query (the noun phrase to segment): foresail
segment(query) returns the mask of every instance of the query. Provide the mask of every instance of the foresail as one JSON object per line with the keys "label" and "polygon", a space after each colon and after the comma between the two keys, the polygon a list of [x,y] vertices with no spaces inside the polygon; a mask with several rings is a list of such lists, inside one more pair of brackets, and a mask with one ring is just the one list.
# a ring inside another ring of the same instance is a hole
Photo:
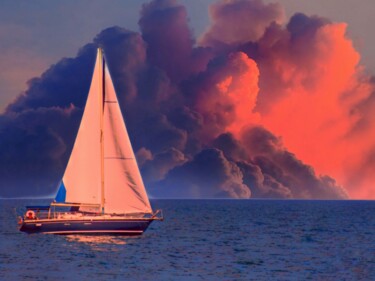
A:
{"label": "foresail", "polygon": [[111,78],[107,67],[105,65],[105,85],[104,116],[103,124],[104,136],[104,177],[105,213],[151,213],[152,211],[142,179],[138,167],[125,125]]}
{"label": "foresail", "polygon": [[[65,202],[76,203],[86,203],[101,204],[101,176],[100,131],[101,100],[102,82],[102,55],[98,52],[92,80],[85,108],[78,132],[70,158],[64,174],[60,189],[64,186],[65,192]],[[58,200],[61,201],[63,197],[59,196]]]}

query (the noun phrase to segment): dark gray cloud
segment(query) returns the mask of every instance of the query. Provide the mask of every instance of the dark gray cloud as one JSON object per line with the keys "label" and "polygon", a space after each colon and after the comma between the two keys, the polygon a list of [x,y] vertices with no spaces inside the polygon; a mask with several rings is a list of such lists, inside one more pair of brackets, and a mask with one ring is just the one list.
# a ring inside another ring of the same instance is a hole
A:
{"label": "dark gray cloud", "polygon": [[[180,151],[173,147],[171,148],[156,154],[150,157],[146,160],[142,166],[142,174],[145,181],[150,182],[155,182],[164,179],[167,173],[174,168],[183,164],[187,161],[184,154]],[[137,159],[141,158],[137,154]],[[145,151],[142,149],[139,151]]]}
{"label": "dark gray cloud", "polygon": [[271,23],[275,22],[279,23],[283,20],[284,14],[283,9],[279,3],[264,4],[261,0],[246,1],[248,0],[234,0],[230,1],[219,1],[210,6],[211,25],[201,39],[201,45],[216,46],[239,44],[251,41],[255,42],[263,35],[265,30]]}
{"label": "dark gray cloud", "polygon": [[262,127],[254,126],[244,131],[240,141],[235,139],[233,135],[227,133],[220,136],[213,141],[213,145],[223,151],[225,156],[236,164],[240,168],[242,175],[242,182],[251,189],[253,198],[319,198],[323,199],[342,198],[346,198],[347,194],[333,179],[327,176],[317,176],[312,167],[305,164],[285,149],[280,139]]}
{"label": "dark gray cloud", "polygon": [[[252,162],[259,167],[263,174],[268,176],[264,180],[266,192],[270,194],[277,193],[280,197],[303,198],[318,198],[323,199],[342,198],[346,198],[347,195],[343,188],[337,185],[334,179],[327,176],[317,176],[312,167],[305,164],[284,148],[279,138],[277,138],[268,131],[261,127],[254,127],[246,131],[243,135],[243,143],[245,147],[252,156]],[[262,195],[265,190],[259,190]],[[254,170],[252,167],[250,170]]]}
{"label": "dark gray cloud", "polygon": [[164,70],[170,79],[174,81],[180,81],[185,78],[190,74],[195,73],[205,68],[209,55],[204,48],[194,47],[195,41],[193,37],[192,32],[188,24],[188,18],[186,8],[178,3],[174,0],[157,0],[143,5],[139,22],[141,30],[142,36],[147,45],[147,54],[150,63]]}
{"label": "dark gray cloud", "polygon": [[62,177],[63,170],[68,159],[69,150],[72,146],[81,113],[80,111],[74,108],[62,109],[61,108],[42,108],[25,110],[19,113],[15,113],[4,115],[0,117],[0,151],[1,155],[0,160],[0,192],[1,196],[11,197],[16,196],[32,196],[36,194],[49,194],[55,190],[57,183],[57,179]]}
{"label": "dark gray cloud", "polygon": [[157,183],[154,193],[162,197],[171,198],[181,197],[186,198],[250,198],[251,192],[248,186],[243,183],[242,174],[239,168],[234,162],[230,161],[224,156],[222,151],[212,148],[205,149],[198,153],[192,160],[171,170],[166,177],[162,181]]}
{"label": "dark gray cloud", "polygon": [[[223,94],[218,88],[231,79],[233,86],[243,82],[245,77],[252,77],[256,82],[256,75],[252,72],[256,64],[244,52],[243,40],[229,52],[217,52],[213,41],[205,48],[197,46],[190,30],[185,8],[174,1],[153,1],[143,6],[140,20],[141,34],[118,27],[112,27],[104,30],[95,37],[93,42],[83,47],[75,58],[63,59],[52,66],[40,77],[30,80],[29,89],[11,104],[0,118],[0,196],[43,195],[54,192],[66,165],[79,124],[89,87],[97,46],[103,47],[119,98],[130,136],[147,186],[154,197],[233,198],[247,198],[251,196],[261,198],[342,198],[346,196],[332,179],[326,176],[317,176],[311,167],[307,166],[284,148],[280,140],[264,128],[255,126],[246,130],[242,137],[232,135],[226,128],[236,122],[236,102]],[[262,11],[267,14],[267,19],[258,26],[256,36],[252,35],[251,40],[265,40],[261,35],[273,21],[271,16],[280,17],[276,6],[266,6]],[[261,8],[261,1],[237,1],[249,5]],[[301,17],[298,21],[307,20]]]}

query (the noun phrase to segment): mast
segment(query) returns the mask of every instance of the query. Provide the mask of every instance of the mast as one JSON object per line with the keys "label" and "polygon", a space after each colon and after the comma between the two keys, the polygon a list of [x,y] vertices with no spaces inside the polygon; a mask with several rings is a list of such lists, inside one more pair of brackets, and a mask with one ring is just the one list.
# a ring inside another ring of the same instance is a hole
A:
{"label": "mast", "polygon": [[104,183],[104,142],[103,121],[104,108],[105,86],[105,65],[103,54],[103,50],[100,48],[98,48],[99,58],[100,68],[99,68],[101,72],[101,79],[99,79],[100,86],[99,103],[100,108],[99,113],[100,111],[100,148],[101,174],[101,212],[104,213],[105,198]]}

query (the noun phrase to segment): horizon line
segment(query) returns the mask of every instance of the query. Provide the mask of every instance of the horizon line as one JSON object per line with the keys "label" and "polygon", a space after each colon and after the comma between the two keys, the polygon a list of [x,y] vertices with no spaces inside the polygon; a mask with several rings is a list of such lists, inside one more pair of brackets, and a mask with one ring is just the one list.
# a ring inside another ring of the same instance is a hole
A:
{"label": "horizon line", "polygon": [[[174,197],[172,198],[163,197],[159,198],[151,198],[148,200],[247,200],[258,201],[256,200],[263,201],[375,201],[375,199],[352,199],[348,198],[344,199],[335,199],[313,198],[203,198],[181,197]],[[55,198],[51,197],[0,197],[0,200],[52,200]]]}

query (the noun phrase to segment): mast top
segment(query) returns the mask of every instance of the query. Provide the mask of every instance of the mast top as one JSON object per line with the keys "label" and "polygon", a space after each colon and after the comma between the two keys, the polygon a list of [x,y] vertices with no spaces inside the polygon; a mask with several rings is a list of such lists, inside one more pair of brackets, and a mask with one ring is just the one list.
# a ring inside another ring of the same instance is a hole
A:
{"label": "mast top", "polygon": [[102,47],[98,47],[97,49],[97,53],[102,57],[100,58],[104,58],[104,49]]}

